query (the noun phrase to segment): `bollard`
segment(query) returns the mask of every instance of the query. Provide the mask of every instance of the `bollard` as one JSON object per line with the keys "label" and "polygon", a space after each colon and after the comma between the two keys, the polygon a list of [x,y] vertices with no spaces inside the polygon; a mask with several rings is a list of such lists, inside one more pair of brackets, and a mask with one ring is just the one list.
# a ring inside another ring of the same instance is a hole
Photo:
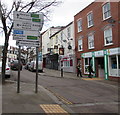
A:
{"label": "bollard", "polygon": [[61,68],[61,77],[63,77],[63,68]]}

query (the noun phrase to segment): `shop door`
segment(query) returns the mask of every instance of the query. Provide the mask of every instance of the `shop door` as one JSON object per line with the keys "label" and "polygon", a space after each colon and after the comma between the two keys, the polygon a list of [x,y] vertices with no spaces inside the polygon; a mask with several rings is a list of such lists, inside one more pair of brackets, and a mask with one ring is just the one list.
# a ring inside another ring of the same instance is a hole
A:
{"label": "shop door", "polygon": [[103,58],[99,58],[97,59],[98,63],[98,77],[100,78],[104,78],[104,73],[105,75],[104,68],[104,58],[102,57]]}

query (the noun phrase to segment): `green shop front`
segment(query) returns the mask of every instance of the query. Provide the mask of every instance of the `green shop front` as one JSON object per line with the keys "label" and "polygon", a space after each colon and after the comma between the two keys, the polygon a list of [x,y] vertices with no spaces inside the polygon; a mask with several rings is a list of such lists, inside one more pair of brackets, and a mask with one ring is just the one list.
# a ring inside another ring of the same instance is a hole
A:
{"label": "green shop front", "polygon": [[84,74],[87,75],[88,73],[88,65],[91,64],[93,69],[95,72],[96,73],[94,77],[103,78],[106,80],[108,80],[110,78],[120,79],[120,47],[118,47],[116,48],[107,49],[91,52],[83,53],[82,56],[83,63],[81,64],[84,64]]}

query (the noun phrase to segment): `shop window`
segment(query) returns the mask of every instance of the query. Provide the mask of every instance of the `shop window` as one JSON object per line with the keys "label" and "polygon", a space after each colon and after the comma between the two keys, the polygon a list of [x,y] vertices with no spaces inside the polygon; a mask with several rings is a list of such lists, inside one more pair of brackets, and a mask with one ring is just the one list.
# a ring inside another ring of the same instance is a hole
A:
{"label": "shop window", "polygon": [[63,65],[65,66],[63,67],[69,67],[70,65],[70,61],[64,61]]}
{"label": "shop window", "polygon": [[118,66],[120,70],[120,55],[118,55]]}
{"label": "shop window", "polygon": [[84,70],[85,68],[85,73],[88,73],[88,67],[90,63],[91,58],[85,58],[84,62],[85,60],[85,65],[84,68],[85,66]]}
{"label": "shop window", "polygon": [[117,69],[117,60],[116,56],[111,56],[111,65],[112,69]]}
{"label": "shop window", "polygon": [[73,66],[73,60],[71,58],[70,62],[70,66]]}

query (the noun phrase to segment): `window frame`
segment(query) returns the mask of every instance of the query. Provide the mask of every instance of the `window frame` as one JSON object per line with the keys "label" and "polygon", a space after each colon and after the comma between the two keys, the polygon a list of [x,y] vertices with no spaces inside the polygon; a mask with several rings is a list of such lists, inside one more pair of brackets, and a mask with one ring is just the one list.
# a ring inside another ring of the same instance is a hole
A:
{"label": "window frame", "polygon": [[[103,19],[104,20],[109,19],[111,16],[111,11],[110,2],[106,2],[102,7]],[[107,7],[107,11],[105,11],[105,5],[106,7],[109,3],[109,10]],[[108,13],[109,13],[109,16],[105,17],[105,14]]]}
{"label": "window frame", "polygon": [[[82,38],[79,38],[78,41],[78,51],[84,51],[83,50],[83,42]],[[79,46],[81,46],[81,50],[80,50]],[[82,42],[79,42],[80,41]],[[80,43],[82,44],[79,44]]]}
{"label": "window frame", "polygon": [[[90,34],[88,34],[88,49],[94,49],[95,47],[94,40],[95,42],[94,38],[94,34],[92,33]],[[92,43],[92,47],[91,45]]]}
{"label": "window frame", "polygon": [[81,32],[82,30],[82,19],[81,17],[78,21],[77,19],[77,32]]}
{"label": "window frame", "polygon": [[67,30],[67,37],[70,38],[71,36],[71,27],[68,27]]}
{"label": "window frame", "polygon": [[[93,16],[93,12],[92,11],[88,13],[87,16],[87,20],[88,28],[92,27],[93,26],[94,26]],[[91,24],[91,22],[92,22],[92,23]]]}
{"label": "window frame", "polygon": [[[84,58],[84,73],[87,74],[89,73],[88,68],[88,67],[90,64],[90,62],[91,58]],[[87,65],[86,63],[87,61]]]}
{"label": "window frame", "polygon": [[[104,30],[104,44],[105,46],[113,44],[113,36],[112,29],[113,28],[109,27],[105,29]],[[106,36],[105,33],[107,30],[112,30],[110,32],[112,33],[108,34],[111,36]],[[109,42],[111,43],[107,43],[107,38],[112,40]]]}

